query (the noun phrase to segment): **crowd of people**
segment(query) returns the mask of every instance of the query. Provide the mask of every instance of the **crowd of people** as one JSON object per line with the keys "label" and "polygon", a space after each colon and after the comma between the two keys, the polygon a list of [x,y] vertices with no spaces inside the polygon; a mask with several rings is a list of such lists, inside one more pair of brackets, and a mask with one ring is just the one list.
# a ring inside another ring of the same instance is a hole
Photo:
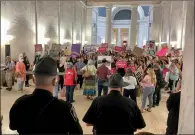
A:
{"label": "crowd of people", "polygon": [[[74,95],[74,90],[83,90],[83,95],[89,100],[93,100],[92,103],[83,120],[89,126],[93,126],[93,132],[97,134],[132,134],[138,129],[144,128],[146,125],[141,113],[145,111],[151,112],[152,108],[160,105],[162,87],[171,95],[167,101],[167,106],[169,113],[167,124],[167,134],[177,134],[179,111],[179,104],[178,100],[180,95],[181,83],[181,75],[183,64],[182,59],[174,58],[166,56],[162,57],[148,56],[137,57],[130,52],[120,53],[110,51],[103,54],[96,53],[86,55],[83,51],[79,56],[67,56],[61,51],[55,60],[47,56],[41,57],[40,55],[36,55],[33,64],[31,65],[25,53],[19,55],[19,58],[17,62],[12,61],[10,57],[7,57],[6,68],[6,74],[7,90],[11,91],[14,81],[14,76],[17,80],[17,86],[19,91],[23,91],[23,86],[25,82],[25,87],[29,87],[29,81],[30,75],[25,72],[33,69],[34,76],[35,90],[32,95],[24,96],[18,99],[13,106],[10,112],[10,127],[12,130],[16,130],[20,133],[59,133],[82,134],[82,129],[80,125],[73,106],[71,103],[75,102]],[[111,66],[110,70],[106,65],[109,61],[105,59],[102,60],[102,65],[98,67],[98,62],[97,57],[100,55],[112,56]],[[138,91],[141,91],[142,95],[142,104],[139,110],[137,102]],[[117,67],[116,63],[120,60],[128,63],[123,67]],[[136,73],[139,68],[141,75],[141,81],[136,77]],[[59,94],[64,97],[66,102],[58,99]],[[146,103],[147,97],[149,100],[149,104],[146,108]],[[33,106],[36,102],[38,106]],[[113,118],[118,119],[113,122]],[[94,98],[97,94],[98,98]],[[48,118],[52,116],[56,118]],[[58,123],[60,124],[50,124],[52,123]],[[49,93],[52,92],[52,97]],[[177,100],[174,102],[171,100]]]}

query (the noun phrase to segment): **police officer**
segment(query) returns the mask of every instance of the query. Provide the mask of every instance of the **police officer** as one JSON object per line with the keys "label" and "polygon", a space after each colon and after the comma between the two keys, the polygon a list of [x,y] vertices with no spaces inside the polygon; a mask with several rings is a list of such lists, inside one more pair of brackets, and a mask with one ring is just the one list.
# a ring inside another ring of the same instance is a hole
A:
{"label": "police officer", "polygon": [[62,100],[56,98],[52,96],[52,93],[55,82],[55,78],[57,74],[57,64],[55,60],[48,56],[45,56],[38,61],[35,68],[35,85],[36,87],[33,93],[28,95],[25,95],[17,99],[13,105],[10,111],[10,130],[17,130],[19,134],[83,134],[83,131],[79,123],[74,107],[70,104]]}
{"label": "police officer", "polygon": [[124,87],[130,84],[123,82],[122,76],[118,74],[113,74],[109,79],[108,84],[105,83],[104,85],[108,85],[109,87],[110,92],[108,95],[104,96],[98,97],[94,99],[90,107],[84,117],[83,120],[87,125],[88,126],[93,126],[93,130],[94,134],[134,134],[134,133],[137,129],[141,129],[145,127],[146,125],[141,113],[138,107],[134,101],[132,99],[124,97],[121,93],[122,89],[122,87]]}

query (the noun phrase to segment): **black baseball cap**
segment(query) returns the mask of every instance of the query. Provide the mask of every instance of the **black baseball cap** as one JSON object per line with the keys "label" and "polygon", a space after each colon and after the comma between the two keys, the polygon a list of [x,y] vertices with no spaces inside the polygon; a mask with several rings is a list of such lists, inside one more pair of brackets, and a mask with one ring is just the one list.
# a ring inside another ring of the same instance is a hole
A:
{"label": "black baseball cap", "polygon": [[37,75],[44,75],[53,76],[57,75],[57,63],[52,57],[48,56],[43,56],[45,57],[40,58],[40,60],[36,63],[35,70],[34,74]]}
{"label": "black baseball cap", "polygon": [[112,75],[111,76],[109,79],[109,81],[104,83],[104,84],[102,85],[107,86],[111,88],[120,88],[125,87],[131,84],[124,82],[122,76],[119,74],[117,73]]}
{"label": "black baseball cap", "polygon": [[108,60],[104,59],[103,58],[102,63],[106,63],[107,61]]}

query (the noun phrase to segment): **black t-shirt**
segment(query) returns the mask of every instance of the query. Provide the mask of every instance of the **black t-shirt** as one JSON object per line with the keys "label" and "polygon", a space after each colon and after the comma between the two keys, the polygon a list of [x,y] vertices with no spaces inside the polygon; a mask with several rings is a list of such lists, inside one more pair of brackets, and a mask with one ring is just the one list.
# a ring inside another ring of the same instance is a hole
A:
{"label": "black t-shirt", "polygon": [[29,95],[25,95],[17,99],[16,101],[13,105],[10,111],[10,129],[13,130],[17,130],[19,134],[69,134],[67,133],[74,134],[83,134],[83,132],[78,119],[76,115],[74,107],[70,104],[62,100],[53,97],[52,95],[53,94],[48,91],[39,89],[35,89],[33,93]]}
{"label": "black t-shirt", "polygon": [[96,134],[132,134],[138,129],[144,128],[146,125],[141,113],[138,107],[134,101],[121,95],[122,94],[118,91],[112,90],[109,95],[98,97],[93,101],[89,109],[85,115],[83,119],[84,122],[89,124],[93,124],[94,126],[94,132],[96,132]]}

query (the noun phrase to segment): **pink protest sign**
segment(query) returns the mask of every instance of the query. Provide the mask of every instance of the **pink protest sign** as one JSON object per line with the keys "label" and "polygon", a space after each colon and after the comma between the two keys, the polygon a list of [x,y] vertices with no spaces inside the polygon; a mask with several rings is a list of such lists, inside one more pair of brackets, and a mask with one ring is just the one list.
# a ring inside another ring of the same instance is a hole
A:
{"label": "pink protest sign", "polygon": [[116,46],[115,46],[114,50],[118,52],[125,51],[125,48],[124,47]]}
{"label": "pink protest sign", "polygon": [[99,47],[98,49],[98,53],[99,52],[103,53],[107,51],[107,48],[105,47]]}
{"label": "pink protest sign", "polygon": [[108,43],[102,43],[101,46],[102,47],[108,48]]}
{"label": "pink protest sign", "polygon": [[116,67],[119,68],[125,68],[126,70],[127,66],[127,62],[125,61],[118,60],[116,63]]}
{"label": "pink protest sign", "polygon": [[38,52],[42,51],[42,44],[35,44],[35,52]]}
{"label": "pink protest sign", "polygon": [[168,51],[168,48],[163,48],[158,52],[156,53],[156,57],[157,56],[161,57],[166,55]]}

